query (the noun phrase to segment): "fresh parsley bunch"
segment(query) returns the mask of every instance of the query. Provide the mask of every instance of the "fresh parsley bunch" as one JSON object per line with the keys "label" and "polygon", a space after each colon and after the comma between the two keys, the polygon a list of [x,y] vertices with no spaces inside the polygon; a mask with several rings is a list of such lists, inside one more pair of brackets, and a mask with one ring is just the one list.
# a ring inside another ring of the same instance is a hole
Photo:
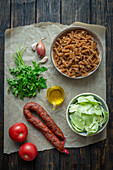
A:
{"label": "fresh parsley bunch", "polygon": [[37,93],[37,88],[39,93],[41,89],[46,88],[47,88],[46,81],[48,79],[44,79],[43,76],[38,76],[43,72],[47,70],[47,68],[45,67],[40,67],[38,62],[38,64],[37,65],[36,61],[32,61],[33,65],[33,68],[30,66],[25,65],[22,58],[24,52],[26,48],[21,52],[20,45],[19,46],[19,50],[16,51],[15,58],[15,63],[17,67],[16,69],[12,67],[10,69],[9,67],[10,73],[13,77],[11,80],[11,78],[7,78],[7,81],[9,85],[8,91],[11,91],[14,96],[19,96],[22,101],[24,97],[29,97],[29,98],[33,96],[34,97],[35,97]]}

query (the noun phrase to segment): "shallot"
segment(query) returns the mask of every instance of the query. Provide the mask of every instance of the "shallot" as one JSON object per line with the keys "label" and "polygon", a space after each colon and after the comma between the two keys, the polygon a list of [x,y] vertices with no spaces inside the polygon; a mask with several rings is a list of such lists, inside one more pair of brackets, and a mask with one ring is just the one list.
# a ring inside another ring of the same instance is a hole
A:
{"label": "shallot", "polygon": [[40,57],[44,57],[46,52],[46,50],[42,42],[44,39],[47,39],[45,38],[41,40],[37,46],[37,53]]}

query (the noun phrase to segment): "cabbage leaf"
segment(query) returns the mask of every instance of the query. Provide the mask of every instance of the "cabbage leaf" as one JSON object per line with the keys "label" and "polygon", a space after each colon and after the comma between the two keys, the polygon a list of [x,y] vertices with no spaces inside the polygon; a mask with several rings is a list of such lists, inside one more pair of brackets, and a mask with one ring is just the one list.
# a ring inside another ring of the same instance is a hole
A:
{"label": "cabbage leaf", "polygon": [[99,127],[102,127],[107,120],[108,118],[108,112],[105,111],[102,106],[101,102],[97,101],[93,96],[81,96],[83,97],[78,97],[78,98],[75,104],[71,104],[69,108],[69,116],[72,126],[77,132],[81,133],[82,132],[86,132],[88,136],[89,135],[96,133],[99,129]]}

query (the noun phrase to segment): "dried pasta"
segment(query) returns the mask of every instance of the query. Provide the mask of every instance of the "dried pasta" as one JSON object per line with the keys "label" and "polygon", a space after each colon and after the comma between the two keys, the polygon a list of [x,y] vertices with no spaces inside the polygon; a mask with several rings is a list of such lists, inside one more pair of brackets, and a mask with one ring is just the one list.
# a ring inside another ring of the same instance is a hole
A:
{"label": "dried pasta", "polygon": [[66,33],[57,39],[53,47],[53,57],[55,65],[63,74],[65,74],[70,77],[82,77],[86,76],[91,72],[96,69],[100,61],[98,48],[96,43],[93,38],[87,31],[83,30],[74,30],[76,31],[71,31]]}

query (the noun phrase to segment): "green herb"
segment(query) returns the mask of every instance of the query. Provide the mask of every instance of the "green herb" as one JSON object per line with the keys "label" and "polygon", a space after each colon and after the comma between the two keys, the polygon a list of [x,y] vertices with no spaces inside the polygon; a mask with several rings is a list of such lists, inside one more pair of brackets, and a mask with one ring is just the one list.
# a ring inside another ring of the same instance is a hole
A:
{"label": "green herb", "polygon": [[41,89],[46,88],[47,88],[46,81],[48,79],[44,79],[43,76],[38,76],[43,72],[47,70],[47,68],[45,67],[40,67],[38,62],[37,64],[36,61],[32,61],[33,65],[33,68],[30,66],[25,65],[22,58],[24,52],[26,48],[21,52],[20,45],[19,46],[19,50],[16,51],[15,58],[15,63],[17,67],[16,69],[12,67],[10,69],[9,67],[10,73],[13,77],[11,80],[11,78],[7,78],[7,81],[10,86],[9,85],[8,91],[11,91],[14,96],[19,96],[22,101],[24,97],[29,97],[29,98],[33,96],[34,97],[36,96],[37,92],[37,87],[39,93]]}

